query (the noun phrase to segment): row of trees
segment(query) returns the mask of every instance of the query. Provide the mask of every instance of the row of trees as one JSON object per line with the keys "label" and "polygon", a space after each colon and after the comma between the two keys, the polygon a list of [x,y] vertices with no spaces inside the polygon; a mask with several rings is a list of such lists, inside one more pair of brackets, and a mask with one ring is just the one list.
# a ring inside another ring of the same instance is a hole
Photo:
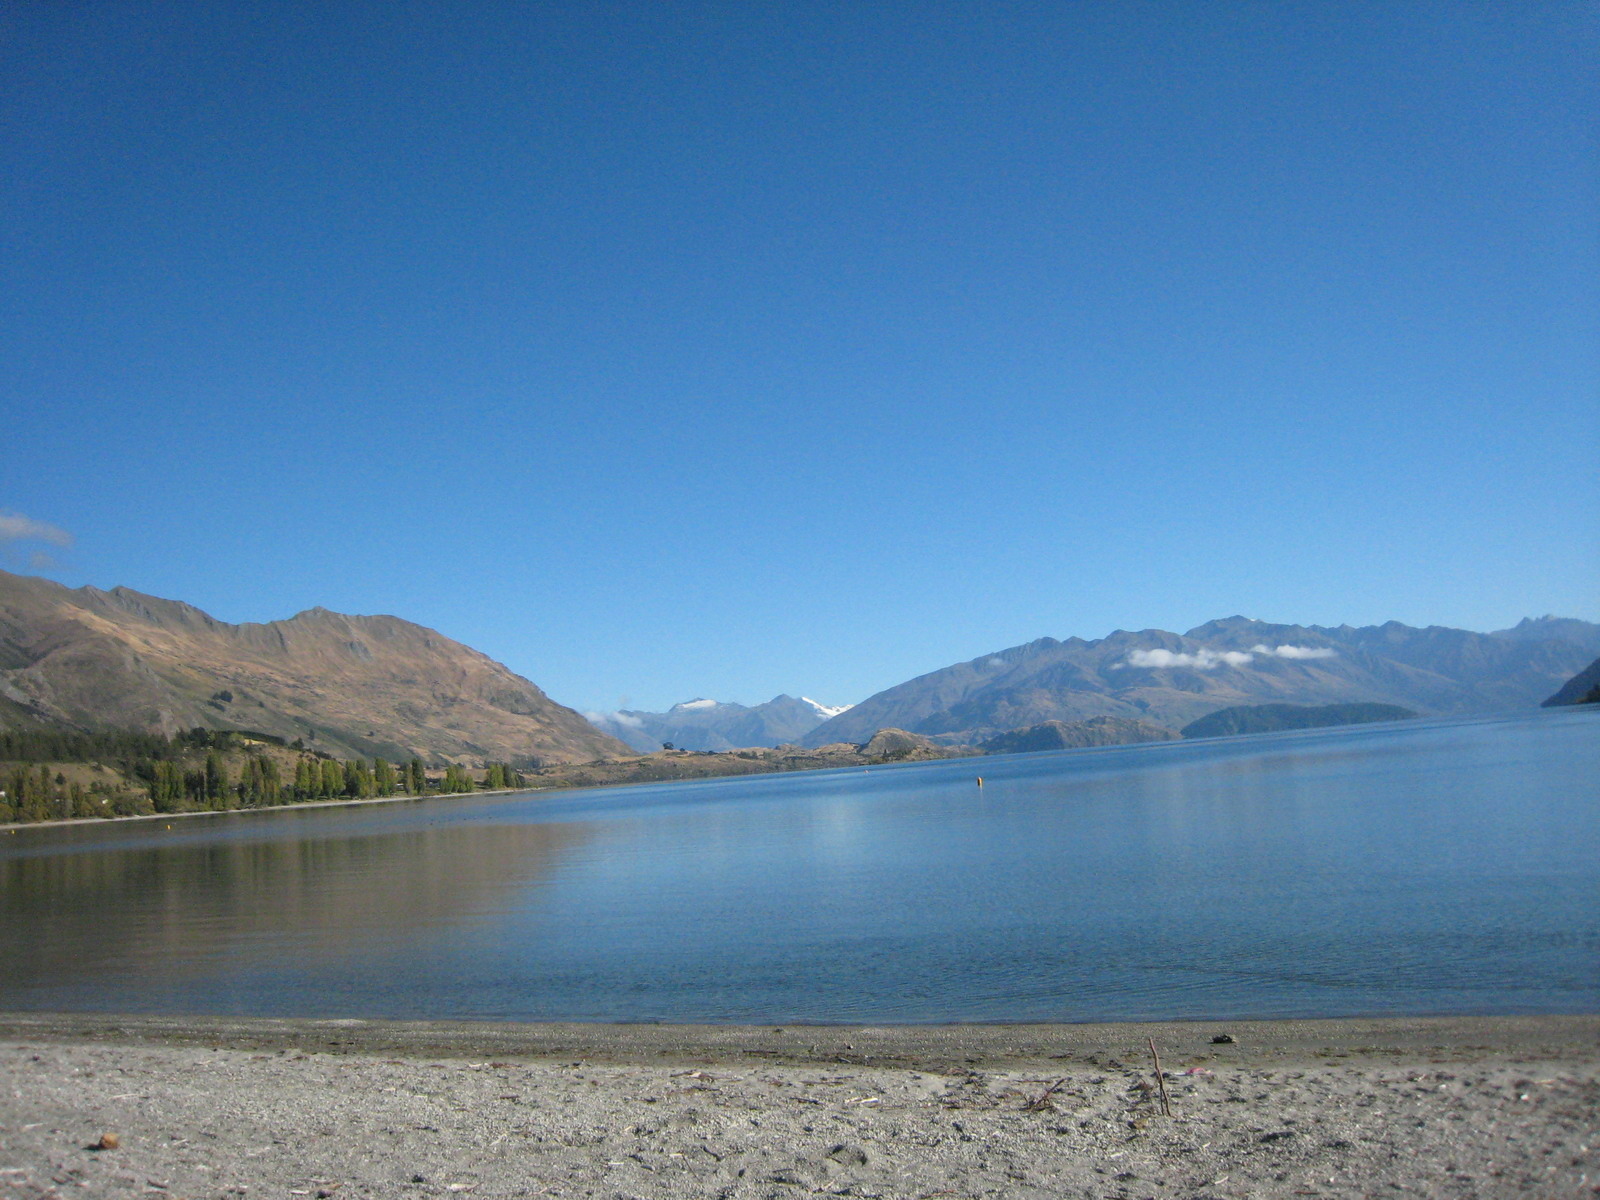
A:
{"label": "row of trees", "polygon": [[226,759],[212,750],[201,767],[186,769],[177,763],[158,760],[135,764],[135,775],[146,781],[155,812],[266,806],[328,799],[361,799],[402,795],[423,796],[434,793],[469,793],[477,790],[526,787],[524,777],[507,763],[490,763],[481,785],[467,769],[454,764],[447,765],[443,779],[435,790],[419,757],[398,766],[381,758],[342,761],[305,755],[297,759],[293,781],[280,780],[277,762],[265,755],[248,755],[238,780],[231,780]]}
{"label": "row of trees", "polygon": [[[38,821],[79,817],[254,808],[310,801],[454,793],[527,786],[523,775],[508,763],[488,763],[481,782],[467,769],[451,763],[435,787],[419,757],[398,765],[382,758],[340,761],[313,752],[300,754],[293,764],[293,779],[285,778],[279,761],[252,735],[198,728],[170,739],[157,735],[115,732],[100,734],[0,732],[0,760],[18,764],[0,774],[0,821]],[[90,762],[114,764],[129,782],[72,783],[47,763]]]}

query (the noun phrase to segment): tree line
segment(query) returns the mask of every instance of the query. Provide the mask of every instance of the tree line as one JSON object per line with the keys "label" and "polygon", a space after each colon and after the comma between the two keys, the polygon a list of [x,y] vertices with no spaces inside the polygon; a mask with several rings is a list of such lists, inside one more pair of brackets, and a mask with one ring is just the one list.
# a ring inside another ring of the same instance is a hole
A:
{"label": "tree line", "polygon": [[[0,761],[16,764],[0,776],[0,822],[256,808],[322,800],[428,795],[527,786],[523,775],[508,763],[489,763],[481,784],[468,769],[450,763],[436,787],[418,756],[398,765],[380,757],[340,761],[317,752],[301,752],[295,761],[292,779],[285,777],[276,758],[249,742],[263,740],[256,735],[199,728],[171,737],[133,732],[79,733],[0,731]],[[86,787],[46,764],[87,762],[113,764],[127,781],[95,780]],[[236,775],[224,751],[241,749],[245,753]]]}

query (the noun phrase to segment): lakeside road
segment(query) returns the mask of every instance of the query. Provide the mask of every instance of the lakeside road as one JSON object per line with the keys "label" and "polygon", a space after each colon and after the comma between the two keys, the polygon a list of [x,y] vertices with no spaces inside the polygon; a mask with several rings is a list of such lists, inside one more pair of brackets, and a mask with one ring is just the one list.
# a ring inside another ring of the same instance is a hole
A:
{"label": "lakeside road", "polygon": [[[868,1197],[1233,1197],[1290,1196],[1576,1197],[1600,1195],[1600,1016],[1022,1026],[814,1027],[555,1025],[0,1014],[0,1197],[91,1196],[239,1197],[490,1196],[795,1198],[808,1195]],[[1163,1116],[1146,1039],[1158,1044],[1173,1115]],[[89,1149],[105,1132],[117,1135],[116,1149]]]}

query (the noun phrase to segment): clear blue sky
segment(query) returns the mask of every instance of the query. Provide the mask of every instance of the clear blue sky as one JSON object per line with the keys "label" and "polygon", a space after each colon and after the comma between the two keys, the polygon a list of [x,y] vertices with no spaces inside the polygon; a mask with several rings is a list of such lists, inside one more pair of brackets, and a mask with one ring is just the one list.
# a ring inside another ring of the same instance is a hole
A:
{"label": "clear blue sky", "polygon": [[782,690],[848,703],[921,672],[1036,637],[1190,625],[1235,612],[1278,621],[1500,626],[1546,612],[1600,619],[1600,187],[1594,131],[1598,10],[1590,3],[1168,3],[68,4],[18,2],[0,10],[0,417],[0,566],[189,600],[226,621],[269,620],[312,606],[403,615],[487,651],[577,708],[658,707],[695,695],[757,703]]}

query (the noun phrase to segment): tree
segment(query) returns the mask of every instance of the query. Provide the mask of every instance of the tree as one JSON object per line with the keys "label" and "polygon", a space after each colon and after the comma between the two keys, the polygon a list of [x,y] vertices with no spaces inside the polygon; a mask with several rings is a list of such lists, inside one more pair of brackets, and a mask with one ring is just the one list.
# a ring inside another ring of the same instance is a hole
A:
{"label": "tree", "polygon": [[476,791],[476,784],[466,769],[456,764],[447,764],[444,778],[440,790],[446,793],[464,793]]}
{"label": "tree", "polygon": [[218,752],[214,750],[207,753],[204,771],[203,798],[212,809],[221,809],[225,807],[224,799],[228,788],[228,776],[226,764]]}

